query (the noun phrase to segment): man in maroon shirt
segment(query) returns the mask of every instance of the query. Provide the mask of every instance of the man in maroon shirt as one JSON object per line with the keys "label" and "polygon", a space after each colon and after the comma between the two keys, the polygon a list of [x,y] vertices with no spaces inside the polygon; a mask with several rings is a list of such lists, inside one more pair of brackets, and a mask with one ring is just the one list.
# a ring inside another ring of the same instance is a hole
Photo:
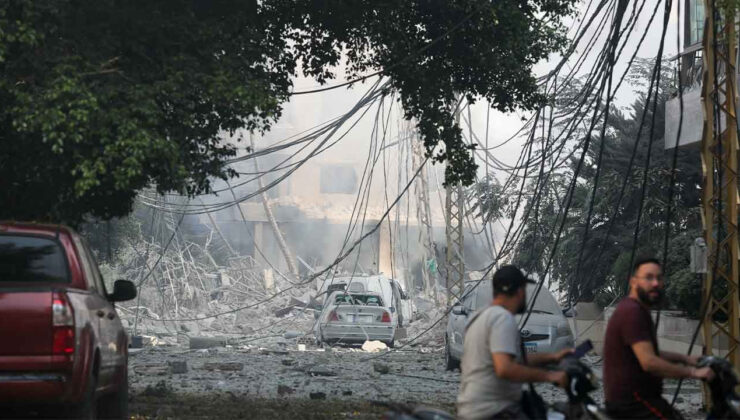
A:
{"label": "man in maroon shirt", "polygon": [[654,326],[649,309],[659,304],[663,294],[664,284],[662,269],[658,260],[653,258],[643,258],[635,262],[629,284],[629,295],[618,304],[609,321],[605,336],[603,378],[607,413],[614,418],[633,418],[678,419],[682,418],[662,396],[662,378],[689,378],[710,380],[713,374],[710,368],[695,368],[698,356],[687,357],[685,355],[659,350]]}

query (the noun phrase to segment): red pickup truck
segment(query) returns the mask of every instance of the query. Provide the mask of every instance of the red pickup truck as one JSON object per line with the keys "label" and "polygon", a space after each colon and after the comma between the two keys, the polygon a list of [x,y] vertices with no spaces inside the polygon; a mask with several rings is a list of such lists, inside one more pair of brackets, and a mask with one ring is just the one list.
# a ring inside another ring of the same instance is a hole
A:
{"label": "red pickup truck", "polygon": [[65,226],[0,222],[0,412],[7,413],[20,407],[39,409],[53,407],[55,415],[77,418],[127,418],[127,374],[128,340],[114,306],[115,302],[130,300],[136,296],[136,286],[128,280],[115,281],[111,294],[107,290],[92,254],[85,242],[76,232]]}

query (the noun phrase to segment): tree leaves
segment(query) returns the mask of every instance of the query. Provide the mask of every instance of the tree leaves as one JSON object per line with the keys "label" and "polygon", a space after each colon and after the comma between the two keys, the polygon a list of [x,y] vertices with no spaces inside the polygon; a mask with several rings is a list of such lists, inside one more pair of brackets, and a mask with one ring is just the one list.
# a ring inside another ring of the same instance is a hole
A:
{"label": "tree leaves", "polygon": [[289,98],[293,77],[301,72],[323,83],[334,78],[334,69],[343,64],[351,77],[382,70],[400,95],[406,118],[416,120],[429,156],[441,144],[445,145],[434,159],[448,161],[446,182],[471,184],[477,169],[452,115],[460,93],[470,102],[483,97],[500,110],[533,109],[543,101],[531,72],[532,66],[563,46],[566,40],[560,18],[571,13],[574,0],[428,1],[413,0],[401,2],[363,0],[352,2],[196,0],[74,2],[70,0],[0,0],[0,149],[0,182],[1,218],[63,221],[76,225],[87,215],[104,219],[129,213],[137,190],[154,185],[159,193],[170,191],[191,195],[210,192],[210,179],[236,176],[223,162],[236,153],[233,145],[222,142],[222,135],[240,130],[267,131],[280,116],[283,103]]}

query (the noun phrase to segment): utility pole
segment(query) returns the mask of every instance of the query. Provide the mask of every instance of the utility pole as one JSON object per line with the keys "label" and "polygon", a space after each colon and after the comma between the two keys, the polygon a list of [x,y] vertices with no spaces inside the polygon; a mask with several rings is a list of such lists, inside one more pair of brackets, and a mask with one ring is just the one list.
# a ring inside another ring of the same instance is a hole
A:
{"label": "utility pole", "polygon": [[716,347],[727,345],[727,352],[720,350],[718,356],[724,355],[736,369],[740,368],[739,294],[738,283],[738,216],[737,151],[738,147],[736,105],[736,47],[735,13],[731,5],[720,14],[715,7],[715,0],[704,0],[706,13],[703,42],[703,64],[702,105],[704,109],[704,120],[702,142],[703,191],[702,212],[707,255],[706,275],[703,287],[703,303],[708,305],[703,321],[704,353],[711,355]]}
{"label": "utility pole", "polygon": [[[437,301],[436,286],[437,268],[435,247],[433,241],[433,234],[429,196],[429,192],[427,172],[427,167],[420,170],[415,183],[415,192],[417,203],[417,218],[419,230],[419,241],[422,245],[422,272],[424,292],[432,300]],[[425,161],[425,154],[424,147],[419,138],[412,138],[413,172],[414,174]]]}
{"label": "utility pole", "polygon": [[[463,245],[464,245],[463,225],[464,213],[464,192],[462,182],[452,185],[446,186],[446,243],[447,247],[446,252],[446,286],[448,302],[459,300],[464,289],[464,280],[465,270]],[[460,112],[459,105],[456,114],[456,120],[458,127],[460,120]]]}

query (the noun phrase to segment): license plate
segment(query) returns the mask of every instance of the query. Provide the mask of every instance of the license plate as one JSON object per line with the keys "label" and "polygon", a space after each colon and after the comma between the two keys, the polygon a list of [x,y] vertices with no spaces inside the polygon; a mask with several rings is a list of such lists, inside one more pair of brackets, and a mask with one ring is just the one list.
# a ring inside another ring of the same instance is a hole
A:
{"label": "license plate", "polygon": [[366,323],[368,324],[373,322],[373,318],[375,318],[371,315],[360,315],[359,318],[359,322],[362,323]]}
{"label": "license plate", "polygon": [[351,314],[346,314],[347,322],[351,322],[349,323],[355,322],[355,315]]}
{"label": "license plate", "polygon": [[526,353],[537,353],[537,343],[531,342],[527,343],[525,343],[525,349]]}

